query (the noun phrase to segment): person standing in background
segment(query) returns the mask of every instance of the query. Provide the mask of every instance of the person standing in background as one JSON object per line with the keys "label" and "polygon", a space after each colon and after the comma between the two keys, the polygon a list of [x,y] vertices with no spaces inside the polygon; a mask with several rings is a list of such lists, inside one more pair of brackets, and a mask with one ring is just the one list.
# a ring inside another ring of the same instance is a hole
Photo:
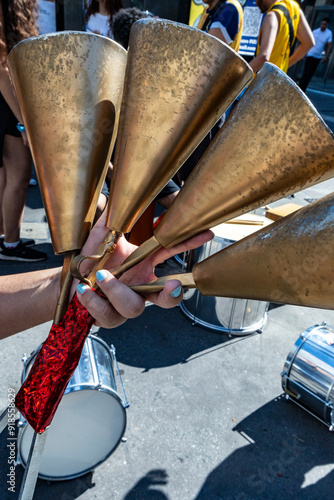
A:
{"label": "person standing in background", "polygon": [[[22,40],[38,34],[36,22],[37,15],[36,0],[0,0],[0,259],[27,262],[38,262],[46,259],[46,253],[30,248],[20,240],[20,230],[25,204],[26,193],[31,176],[31,168],[32,160],[19,106],[10,77],[7,65],[7,56],[13,46]],[[29,240],[27,244],[34,244],[34,240]]]}
{"label": "person standing in background", "polygon": [[105,36],[113,39],[113,17],[123,6],[122,0],[92,0],[90,4],[87,9],[85,21],[86,25],[86,31],[97,34]]}
{"label": "person standing in background", "polygon": [[[239,48],[242,36],[243,22],[243,11],[240,3],[236,0],[206,0],[208,7],[203,13],[198,22],[196,27],[222,41],[228,45],[237,52]],[[174,179],[181,187],[198,162],[225,121],[225,113],[180,168]]]}
{"label": "person standing in background", "polygon": [[[312,32],[315,40],[315,44],[312,48],[307,54],[305,62],[304,71],[299,83],[299,87],[305,92],[307,87],[315,72],[320,62],[324,64],[327,60],[331,51],[333,38],[332,31],[328,29],[329,22],[329,18],[324,18],[321,22],[320,27]],[[322,54],[325,50],[325,55]]]}
{"label": "person standing in background", "polygon": [[[255,73],[259,71],[265,62],[270,62],[277,66],[286,73],[288,68],[303,58],[306,54],[314,45],[314,38],[312,32],[300,7],[294,0],[256,0],[256,4],[265,16],[261,28],[255,57],[249,63]],[[300,44],[292,54],[291,51],[296,38],[299,40]]]}
{"label": "person standing in background", "polygon": [[242,35],[243,21],[243,11],[240,3],[236,0],[209,0],[205,3],[209,6],[203,13],[196,27],[223,41],[236,51],[238,52]]}

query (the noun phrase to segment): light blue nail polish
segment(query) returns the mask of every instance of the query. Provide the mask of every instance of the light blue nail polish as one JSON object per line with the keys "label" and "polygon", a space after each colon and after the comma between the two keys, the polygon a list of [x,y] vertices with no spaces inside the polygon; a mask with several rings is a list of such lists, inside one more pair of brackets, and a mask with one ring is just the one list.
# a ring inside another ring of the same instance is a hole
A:
{"label": "light blue nail polish", "polygon": [[98,282],[102,282],[107,276],[107,272],[104,270],[100,270],[98,271],[97,271],[96,275],[96,279]]}
{"label": "light blue nail polish", "polygon": [[77,292],[82,295],[89,287],[87,285],[80,283],[77,287]]}
{"label": "light blue nail polish", "polygon": [[182,290],[181,286],[178,286],[175,290],[170,293],[170,295],[174,298],[176,298],[180,296]]}

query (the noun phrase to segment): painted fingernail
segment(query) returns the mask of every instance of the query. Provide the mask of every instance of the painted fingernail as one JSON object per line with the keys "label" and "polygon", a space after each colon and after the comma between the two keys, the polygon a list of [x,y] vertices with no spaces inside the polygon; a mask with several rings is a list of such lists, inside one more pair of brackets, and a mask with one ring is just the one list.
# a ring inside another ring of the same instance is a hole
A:
{"label": "painted fingernail", "polygon": [[176,298],[180,296],[182,290],[181,286],[178,286],[175,290],[170,293],[170,295],[174,298]]}
{"label": "painted fingernail", "polygon": [[104,270],[100,270],[98,271],[97,271],[96,275],[96,279],[98,282],[102,282],[107,276],[107,272]]}
{"label": "painted fingernail", "polygon": [[77,287],[77,291],[81,296],[89,287],[87,285],[83,284],[80,283]]}

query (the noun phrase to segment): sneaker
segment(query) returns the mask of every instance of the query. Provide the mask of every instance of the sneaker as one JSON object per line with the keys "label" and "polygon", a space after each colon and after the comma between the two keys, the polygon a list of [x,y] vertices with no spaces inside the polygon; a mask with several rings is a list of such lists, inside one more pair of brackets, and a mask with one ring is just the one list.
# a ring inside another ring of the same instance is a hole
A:
{"label": "sneaker", "polygon": [[[22,243],[24,245],[28,247],[34,246],[36,243],[34,239],[21,238],[20,240]],[[4,239],[4,237],[2,236],[0,236],[0,241],[3,241]]]}
{"label": "sneaker", "polygon": [[43,252],[27,247],[21,242],[14,248],[7,248],[3,245],[3,241],[0,241],[0,249],[1,247],[0,256],[0,260],[14,261],[31,262],[37,262],[41,261],[46,260],[47,254]]}

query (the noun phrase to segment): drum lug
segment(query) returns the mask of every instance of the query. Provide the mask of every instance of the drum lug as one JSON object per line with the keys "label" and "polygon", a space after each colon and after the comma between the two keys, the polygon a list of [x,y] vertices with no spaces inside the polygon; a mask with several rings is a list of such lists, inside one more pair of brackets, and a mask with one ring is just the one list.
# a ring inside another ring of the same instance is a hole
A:
{"label": "drum lug", "polygon": [[26,373],[27,361],[29,358],[25,355],[27,354],[24,354],[21,359],[23,363],[22,378],[21,376],[22,380],[22,384],[23,383],[26,377]]}
{"label": "drum lug", "polygon": [[[290,399],[289,396],[290,396],[298,400],[300,399],[301,395],[298,393],[294,393],[285,386],[284,389],[285,392],[287,397],[286,398],[286,399]],[[284,371],[281,375],[285,377],[285,383],[290,379]]]}
{"label": "drum lug", "polygon": [[287,394],[290,396],[291,396],[296,399],[299,400],[301,396],[299,395],[301,394],[296,393],[298,394],[295,394],[292,392],[286,389]]}
{"label": "drum lug", "polygon": [[330,420],[331,418],[331,424],[329,425],[329,429],[330,431],[334,431],[334,413],[333,404],[331,401],[330,405],[332,409],[331,412]]}
{"label": "drum lug", "polygon": [[127,400],[126,396],[122,379],[118,365],[118,363],[116,357],[116,350],[113,344],[112,346],[111,344],[110,349],[111,355],[115,364],[115,365],[120,382],[123,394],[123,397],[124,399],[122,403],[124,408],[128,408],[130,405]]}

